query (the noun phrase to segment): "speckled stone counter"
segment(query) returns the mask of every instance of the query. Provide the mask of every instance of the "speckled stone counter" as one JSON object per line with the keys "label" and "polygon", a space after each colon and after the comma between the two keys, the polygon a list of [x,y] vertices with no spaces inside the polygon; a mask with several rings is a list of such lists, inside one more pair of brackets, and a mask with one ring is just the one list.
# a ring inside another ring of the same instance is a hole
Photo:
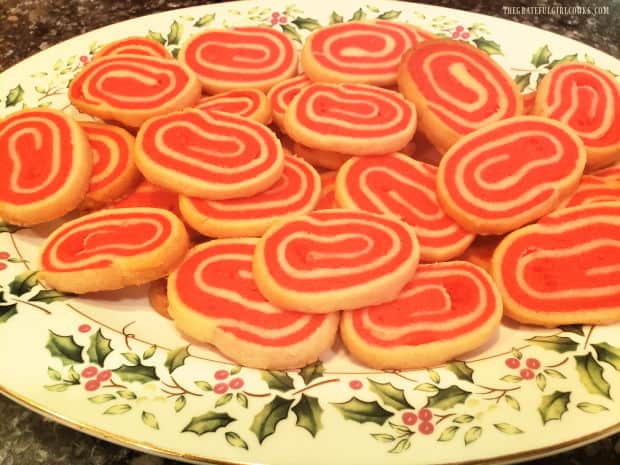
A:
{"label": "speckled stone counter", "polygon": [[[123,0],[0,0],[0,71],[31,55],[69,38],[102,26],[142,15],[178,8],[209,3],[195,0],[151,0],[144,2]],[[136,465],[173,464],[177,462],[143,454],[77,432],[33,413],[10,400],[0,396],[0,465],[70,464],[75,465]],[[620,57],[620,1],[588,2],[589,6],[609,6],[610,14],[573,16],[565,15],[521,15],[503,7],[530,6],[532,2],[477,0],[438,0],[427,3],[483,13],[539,27],[584,42],[616,57]],[[616,435],[575,450],[526,463],[530,465],[617,465],[620,461],[620,435]],[[580,2],[548,2],[557,5],[574,5]],[[538,5],[548,3],[539,0]]]}

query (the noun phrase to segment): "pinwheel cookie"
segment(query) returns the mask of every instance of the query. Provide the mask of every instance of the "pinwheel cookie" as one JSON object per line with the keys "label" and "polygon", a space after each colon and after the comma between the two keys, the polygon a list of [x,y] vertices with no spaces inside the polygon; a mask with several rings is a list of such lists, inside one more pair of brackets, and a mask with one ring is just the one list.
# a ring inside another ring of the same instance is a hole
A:
{"label": "pinwheel cookie", "polygon": [[560,204],[559,208],[564,208],[594,203],[609,201],[620,201],[620,180],[590,175],[583,175],[576,189],[573,194]]}
{"label": "pinwheel cookie", "polygon": [[14,224],[26,226],[45,222],[62,216],[77,207],[82,201],[88,189],[90,176],[92,171],[93,157],[87,137],[76,121],[60,111],[48,109],[34,109],[13,113],[0,121],[0,218]]}
{"label": "pinwheel cookie", "polygon": [[313,210],[319,199],[321,184],[319,175],[314,168],[302,159],[291,155],[285,155],[284,170],[280,178],[268,189],[249,197],[224,200],[208,200],[184,196],[180,196],[180,209],[185,220],[196,230],[209,237],[257,237],[262,235],[272,223],[281,218],[308,213]]}
{"label": "pinwheel cookie", "polygon": [[291,102],[286,111],[284,123],[286,132],[293,140],[311,148],[347,154],[364,155],[398,152],[412,140],[416,127],[416,108],[396,92],[365,84],[329,84],[315,83],[301,89]]}
{"label": "pinwheel cookie", "polygon": [[520,322],[551,327],[568,324],[605,324],[620,321],[620,201],[595,203],[562,209],[541,219],[538,223],[524,227],[507,235],[494,252],[492,262],[492,275],[503,297],[505,314]]}
{"label": "pinwheel cookie", "polygon": [[40,278],[46,285],[64,292],[79,293],[117,289],[147,282],[163,277],[179,264],[189,247],[188,235],[183,224],[172,212],[154,208],[126,208],[101,210],[65,223],[52,233],[43,244],[40,256]]}
{"label": "pinwheel cookie", "polygon": [[297,74],[298,60],[296,51],[292,41],[284,33],[272,28],[259,26],[249,26],[230,29],[213,29],[196,34],[187,41],[179,52],[179,60],[196,73],[206,93],[215,94],[239,88],[254,88],[266,92],[277,83]]}
{"label": "pinwheel cookie", "polygon": [[193,107],[203,111],[212,111],[226,113],[249,118],[263,124],[269,124],[271,121],[271,107],[266,95],[258,89],[237,89],[216,95],[204,97]]}
{"label": "pinwheel cookie", "polygon": [[193,108],[149,119],[140,129],[136,138],[135,160],[138,167],[147,179],[160,187],[186,195],[215,200],[248,197],[271,187],[281,175],[284,167],[284,155],[280,142],[272,131],[265,126],[250,119],[222,113],[204,112]]}
{"label": "pinwheel cookie", "polygon": [[618,180],[620,181],[620,160],[618,162],[608,167],[594,171],[591,174],[595,176],[609,179]]}
{"label": "pinwheel cookie", "polygon": [[442,263],[420,265],[413,279],[409,281],[395,300],[380,305],[343,312],[340,329],[343,341],[353,356],[368,366],[381,369],[410,369],[434,366],[481,346],[488,341],[498,327],[502,316],[502,302],[498,291],[490,277],[483,269],[462,260]]}
{"label": "pinwheel cookie", "polygon": [[420,244],[420,260],[428,262],[448,260],[461,254],[474,240],[475,235],[466,231],[444,212],[438,203],[435,191],[437,167],[417,161],[405,155],[396,154],[372,157],[353,157],[339,169],[336,184],[336,202],[341,207],[391,215],[401,219],[414,228]]}
{"label": "pinwheel cookie", "polygon": [[566,124],[575,130],[585,145],[588,157],[587,169],[599,168],[620,161],[620,84],[610,73],[590,64],[582,63],[566,63],[557,66],[545,75],[538,88],[534,111],[538,115],[550,117]]}
{"label": "pinwheel cookie", "polygon": [[338,327],[339,314],[315,315],[283,310],[266,301],[257,288],[252,273],[252,259],[258,239],[247,238],[243,239],[219,239],[194,247],[180,266],[169,276],[168,283],[169,311],[180,330],[197,340],[213,344],[225,355],[245,366],[268,369],[290,369],[304,366],[317,360],[320,354],[333,344]]}
{"label": "pinwheel cookie", "polygon": [[200,98],[200,83],[193,72],[175,60],[147,56],[129,55],[114,55],[95,60],[87,66],[71,81],[69,88],[69,98],[72,104],[85,113],[107,120],[115,121],[130,128],[136,128],[149,118],[194,105]]}
{"label": "pinwheel cookie", "polygon": [[523,114],[523,99],[512,78],[484,52],[465,42],[447,39],[423,41],[406,54],[400,67],[398,82],[400,91],[410,100],[415,103],[419,118],[419,128],[442,154],[461,137],[466,134],[500,120]]}
{"label": "pinwheel cookie", "polygon": [[305,41],[301,55],[301,64],[307,76],[314,81],[322,82],[371,84],[381,86],[390,86],[396,83],[398,68],[404,53],[413,46],[426,39],[435,38],[432,34],[412,25],[382,20],[371,20],[367,21],[355,21],[331,25],[314,31]]}
{"label": "pinwheel cookie", "polygon": [[253,271],[259,290],[269,301],[283,308],[313,313],[325,313],[338,310],[349,309],[386,302],[396,297],[402,288],[414,275],[419,259],[419,244],[413,228],[401,221],[390,217],[366,212],[340,209],[317,210],[306,215],[283,220],[270,227],[258,243],[253,262]]}
{"label": "pinwheel cookie", "polygon": [[284,126],[284,118],[287,107],[300,90],[313,82],[306,76],[302,74],[282,81],[274,85],[269,91],[267,95],[271,106],[273,120],[280,130],[285,131]]}
{"label": "pinwheel cookie", "polygon": [[469,231],[484,234],[501,234],[513,230],[550,212],[574,191],[582,175],[586,160],[585,148],[576,134],[568,127],[551,119],[534,116],[521,116],[498,122],[476,131],[462,138],[445,154],[440,162],[437,179],[437,197],[445,211]]}
{"label": "pinwheel cookie", "polygon": [[129,193],[142,178],[133,160],[134,137],[125,130],[115,126],[101,123],[81,122],[80,125],[86,134],[93,153],[94,163],[90,181],[90,185],[85,200],[81,206],[85,208],[95,208],[119,199]]}
{"label": "pinwheel cookie", "polygon": [[138,55],[158,57],[159,58],[172,59],[172,57],[165,47],[159,42],[151,38],[138,36],[131,36],[111,42],[105,45],[93,56],[93,60],[107,56],[120,55]]}
{"label": "pinwheel cookie", "polygon": [[328,171],[320,174],[321,186],[321,190],[318,203],[315,207],[316,210],[328,209],[337,208],[336,204],[335,195],[335,186],[337,171]]}

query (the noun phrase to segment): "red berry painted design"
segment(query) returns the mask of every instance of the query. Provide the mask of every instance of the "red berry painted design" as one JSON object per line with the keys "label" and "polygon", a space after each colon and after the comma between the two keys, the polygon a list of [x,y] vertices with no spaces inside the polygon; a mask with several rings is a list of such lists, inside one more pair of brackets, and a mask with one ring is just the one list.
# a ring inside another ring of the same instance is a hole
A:
{"label": "red berry painted design", "polygon": [[288,19],[286,18],[288,17],[282,16],[279,18],[279,22],[282,24],[287,23]]}
{"label": "red berry painted design", "polygon": [[461,38],[464,39],[468,39],[470,36],[471,35],[467,32],[463,32],[462,34],[461,32]]}
{"label": "red berry painted design", "polygon": [[419,418],[424,422],[427,422],[431,420],[433,416],[432,412],[428,409],[426,408],[422,408],[418,413]]}
{"label": "red berry painted design", "polygon": [[464,29],[465,28],[461,25],[457,26],[456,25],[455,31],[460,32],[462,32]]}
{"label": "red berry painted design", "polygon": [[86,378],[90,378],[96,375],[98,371],[97,367],[93,366],[89,366],[89,367],[84,368],[81,373],[81,376]]}
{"label": "red berry painted design", "polygon": [[524,379],[528,380],[533,378],[534,376],[534,372],[531,370],[527,368],[520,370],[520,376]]}
{"label": "red berry painted design", "polygon": [[418,417],[417,416],[414,412],[404,412],[402,416],[402,420],[405,425],[414,425],[417,421]]}
{"label": "red berry painted design", "polygon": [[456,39],[459,38],[460,34],[460,33],[455,31],[455,32],[452,33],[452,38]]}
{"label": "red berry painted design", "polygon": [[94,391],[100,388],[100,382],[95,379],[93,379],[86,382],[84,386],[87,391]]}
{"label": "red berry painted design", "polygon": [[272,18],[271,20],[271,24],[274,25],[278,24],[278,18]]}
{"label": "red berry painted design", "polygon": [[519,367],[520,365],[520,361],[516,358],[512,357],[507,359],[506,358],[505,364],[510,368],[515,369]]}
{"label": "red berry painted design", "polygon": [[83,324],[78,327],[79,332],[85,333],[90,331],[91,330],[91,326],[87,324]]}
{"label": "red berry painted design", "polygon": [[112,374],[110,370],[103,370],[98,374],[96,379],[101,382],[104,382],[110,379],[112,375]]}
{"label": "red berry painted design", "polygon": [[428,435],[432,434],[434,430],[434,426],[431,422],[425,421],[421,423],[420,424],[418,428],[420,433],[423,434]]}
{"label": "red berry painted design", "polygon": [[228,378],[229,374],[227,370],[217,370],[214,375],[215,379],[219,380],[223,380],[227,378]]}
{"label": "red berry painted design", "polygon": [[280,15],[280,13],[276,11],[275,10],[272,14],[272,18],[278,18]]}
{"label": "red berry painted design", "polygon": [[5,260],[9,258],[10,256],[10,255],[8,252],[4,251],[1,252],[0,253],[0,260]]}
{"label": "red berry painted design", "polygon": [[540,361],[538,359],[534,358],[528,358],[526,361],[526,366],[531,369],[534,370],[539,369],[541,365]]}
{"label": "red berry painted design", "polygon": [[234,378],[230,380],[229,385],[231,389],[237,389],[241,388],[244,384],[244,383],[243,379],[239,378]]}
{"label": "red berry painted design", "polygon": [[7,268],[8,267],[6,263],[0,262],[0,270],[3,270]]}
{"label": "red berry painted design", "polygon": [[353,380],[349,382],[350,389],[351,388],[355,390],[361,389],[363,385],[361,381],[357,380]]}
{"label": "red berry painted design", "polygon": [[213,389],[215,393],[219,394],[223,394],[227,392],[228,388],[228,385],[225,383],[217,383],[214,387]]}

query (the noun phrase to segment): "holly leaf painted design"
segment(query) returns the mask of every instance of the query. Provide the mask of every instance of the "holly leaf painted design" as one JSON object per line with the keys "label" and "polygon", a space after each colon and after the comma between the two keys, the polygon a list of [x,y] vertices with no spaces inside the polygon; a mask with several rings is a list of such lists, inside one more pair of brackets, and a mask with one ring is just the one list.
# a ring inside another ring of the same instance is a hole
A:
{"label": "holly leaf painted design", "polygon": [[509,434],[511,435],[518,434],[522,434],[524,431],[517,427],[511,424],[507,423],[497,423],[492,425],[499,431],[505,434]]}
{"label": "holly leaf painted design", "polygon": [[206,14],[198,19],[193,25],[195,27],[203,27],[211,23],[215,20],[215,13],[211,13],[213,14]]}
{"label": "holly leaf painted design", "polygon": [[299,373],[303,380],[306,385],[315,379],[320,378],[324,373],[324,367],[321,361],[317,359],[317,361],[313,363],[302,368]]}
{"label": "holly leaf painted design", "polygon": [[555,336],[535,336],[526,340],[547,350],[555,351],[560,353],[569,352],[575,351],[578,347],[578,343],[571,339],[567,337],[554,335]]}
{"label": "holly leaf painted design", "polygon": [[36,302],[42,302],[48,304],[58,301],[63,301],[74,297],[75,295],[61,292],[54,289],[43,289],[39,291],[34,296],[29,299],[29,301]]}
{"label": "holly leaf painted design", "polygon": [[248,450],[248,446],[246,442],[240,436],[240,435],[234,432],[229,431],[224,434],[226,435],[225,436],[226,440],[231,446]]}
{"label": "holly leaf painted design", "polygon": [[396,410],[411,409],[413,408],[410,403],[405,398],[404,390],[397,388],[390,383],[379,383],[369,378],[369,386],[371,391],[377,394],[383,403],[388,406],[395,408]]}
{"label": "holly leaf painted design", "polygon": [[576,366],[577,371],[580,380],[588,392],[606,397],[611,399],[610,392],[610,386],[603,376],[603,368],[589,352],[588,354],[581,356],[575,356]]}
{"label": "holly leaf painted design", "polygon": [[182,24],[181,24],[175,20],[171,25],[168,33],[167,38],[168,45],[175,45],[179,44],[184,29]]}
{"label": "holly leaf painted design", "polygon": [[597,404],[588,402],[581,402],[577,404],[577,408],[587,413],[599,413],[603,411],[608,411],[609,409],[601,404]]}
{"label": "holly leaf painted design", "polygon": [[294,27],[288,24],[280,24],[280,26],[284,34],[288,36],[291,40],[301,43],[302,43],[302,40],[300,35],[297,29]]}
{"label": "holly leaf painted design", "polygon": [[349,21],[360,21],[366,19],[366,14],[363,10],[362,8],[359,8],[353,15]]}
{"label": "holly leaf painted design", "polygon": [[335,24],[342,23],[343,21],[343,16],[339,15],[336,11],[332,11],[329,22],[330,25]]}
{"label": "holly leaf painted design", "polygon": [[70,365],[74,363],[82,363],[84,360],[82,354],[84,347],[76,343],[72,335],[64,336],[57,334],[50,330],[48,330],[49,335],[47,345],[44,347],[48,349],[52,356],[60,359],[63,365]]}
{"label": "holly leaf painted design", "polygon": [[602,343],[592,344],[592,346],[596,352],[599,361],[607,363],[614,367],[618,371],[620,371],[620,348],[611,345],[605,342]]}
{"label": "holly leaf painted design", "polygon": [[332,403],[332,405],[338,409],[345,419],[352,420],[359,423],[372,422],[381,425],[385,423],[387,419],[393,416],[393,413],[385,409],[376,401],[369,402],[361,400],[353,396],[350,400],[342,403]]}
{"label": "holly leaf painted design", "polygon": [[404,438],[399,441],[396,444],[393,448],[388,451],[389,453],[396,454],[401,453],[409,449],[411,445],[411,442],[409,438]]}
{"label": "holly leaf painted design", "polygon": [[189,346],[184,346],[173,350],[169,352],[165,361],[164,364],[171,374],[178,368],[184,365],[185,361],[190,355],[188,350]]}
{"label": "holly leaf painted design", "polygon": [[158,421],[156,417],[153,413],[147,411],[143,411],[141,415],[141,419],[143,423],[153,429],[157,430],[159,429],[159,425]]}
{"label": "holly leaf painted design", "polygon": [[471,394],[471,392],[464,390],[457,386],[453,385],[446,388],[439,388],[437,392],[433,395],[428,397],[426,407],[429,408],[436,408],[442,410],[446,410],[451,408],[460,403],[464,403]]}
{"label": "holly leaf painted design", "polygon": [[445,367],[456,375],[456,377],[460,380],[468,381],[473,383],[473,370],[463,361],[450,361]]}
{"label": "holly leaf painted design", "polygon": [[377,19],[386,20],[394,20],[398,18],[401,14],[403,12],[396,10],[389,10],[377,16]]}
{"label": "holly leaf painted design", "polygon": [[294,389],[294,382],[292,378],[287,373],[283,371],[267,370],[263,370],[261,373],[261,377],[267,384],[269,388],[284,392]]}
{"label": "holly leaf painted design", "polygon": [[562,331],[576,334],[582,336],[584,336],[583,326],[579,325],[564,325],[559,327]]}
{"label": "holly leaf painted design", "polygon": [[10,293],[18,297],[19,297],[31,291],[38,283],[38,271],[26,271],[14,277],[14,278],[9,284],[9,289]]}
{"label": "holly leaf painted design", "polygon": [[465,445],[468,445],[478,440],[482,434],[482,428],[478,426],[473,426],[465,433],[464,437],[464,441]]}
{"label": "holly leaf painted design", "polygon": [[17,314],[17,306],[15,303],[11,303],[7,302],[4,296],[4,291],[0,295],[0,323],[6,323],[9,319]]}
{"label": "holly leaf painted design", "polygon": [[492,40],[488,40],[481,36],[481,37],[473,40],[477,48],[483,51],[489,55],[503,55],[500,44]]}
{"label": "holly leaf painted design", "polygon": [[321,28],[321,24],[316,19],[312,18],[304,18],[299,16],[291,22],[297,26],[300,29],[311,31]]}
{"label": "holly leaf painted design", "polygon": [[179,412],[186,406],[187,402],[185,396],[181,395],[176,400],[174,404],[174,408],[175,412]]}
{"label": "holly leaf painted design", "polygon": [[4,221],[0,221],[0,233],[11,233],[11,234],[21,229],[22,229],[22,227],[15,225],[13,225]]}
{"label": "holly leaf painted design", "polygon": [[102,335],[101,329],[97,329],[99,330],[90,337],[90,344],[87,350],[87,354],[89,358],[90,362],[98,365],[103,366],[106,358],[113,350],[111,346],[111,340]]}
{"label": "holly leaf painted design", "polygon": [[148,37],[164,45],[166,44],[166,38],[159,32],[149,30],[147,37]]}
{"label": "holly leaf painted design", "polygon": [[206,433],[214,432],[221,428],[236,420],[236,419],[230,416],[226,413],[211,411],[199,416],[193,417],[187,425],[183,428],[182,432],[192,432],[200,436]]}
{"label": "holly leaf painted design", "polygon": [[8,109],[8,107],[14,106],[23,101],[24,90],[20,84],[11,89],[9,91],[5,99],[5,105]]}
{"label": "holly leaf painted design", "polygon": [[297,404],[292,409],[297,418],[296,425],[306,429],[314,438],[322,426],[321,418],[323,411],[320,405],[317,398],[302,394],[301,398]]}
{"label": "holly leaf painted design", "polygon": [[571,393],[570,392],[554,391],[553,393],[543,396],[538,408],[543,424],[545,424],[549,421],[554,420],[560,420],[563,414],[567,411]]}
{"label": "holly leaf painted design", "polygon": [[452,440],[459,429],[459,426],[450,426],[443,430],[442,432],[437,440],[441,442],[446,442]]}
{"label": "holly leaf painted design", "polygon": [[154,367],[150,366],[146,366],[139,362],[137,365],[123,365],[112,371],[116,374],[124,381],[129,382],[138,382],[144,384],[153,381],[159,380],[159,378]]}
{"label": "holly leaf painted design", "polygon": [[120,415],[128,412],[132,409],[131,405],[127,404],[118,404],[111,407],[110,407],[103,412],[103,414],[110,415]]}
{"label": "holly leaf painted design", "polygon": [[551,56],[551,52],[547,44],[537,49],[532,56],[531,60],[531,64],[538,68],[538,67],[549,63],[549,60]]}
{"label": "holly leaf painted design", "polygon": [[530,82],[531,74],[532,73],[524,73],[526,74],[516,75],[514,79],[516,84],[520,91],[522,91],[528,87]]}
{"label": "holly leaf painted design", "polygon": [[549,63],[548,68],[551,69],[560,64],[574,62],[578,60],[578,55],[579,54],[575,53],[574,54],[570,54],[563,57],[559,59],[554,60]]}
{"label": "holly leaf painted design", "polygon": [[249,429],[254,433],[261,444],[268,437],[274,433],[278,423],[288,417],[290,408],[293,400],[283,398],[277,395],[276,395],[273,400],[266,404],[260,412],[255,417]]}

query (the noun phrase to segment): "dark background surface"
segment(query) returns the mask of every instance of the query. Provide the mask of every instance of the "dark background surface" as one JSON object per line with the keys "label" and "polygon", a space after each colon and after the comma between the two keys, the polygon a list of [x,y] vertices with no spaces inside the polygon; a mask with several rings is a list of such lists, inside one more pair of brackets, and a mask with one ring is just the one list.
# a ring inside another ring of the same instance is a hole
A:
{"label": "dark background surface", "polygon": [[[134,17],[172,9],[204,4],[209,2],[190,0],[153,0],[141,2],[126,0],[0,0],[0,72],[27,57],[66,39],[100,27]],[[171,465],[177,462],[143,454],[96,439],[47,420],[0,396],[0,465],[70,464],[75,465]],[[618,58],[620,42],[620,1],[596,2],[540,2],[477,0],[438,0],[424,3],[478,12],[539,27],[586,43]],[[620,433],[570,452],[526,463],[529,465],[620,465]],[[609,6],[610,14],[594,16],[542,15],[505,15],[501,6],[530,6],[534,4]]]}

